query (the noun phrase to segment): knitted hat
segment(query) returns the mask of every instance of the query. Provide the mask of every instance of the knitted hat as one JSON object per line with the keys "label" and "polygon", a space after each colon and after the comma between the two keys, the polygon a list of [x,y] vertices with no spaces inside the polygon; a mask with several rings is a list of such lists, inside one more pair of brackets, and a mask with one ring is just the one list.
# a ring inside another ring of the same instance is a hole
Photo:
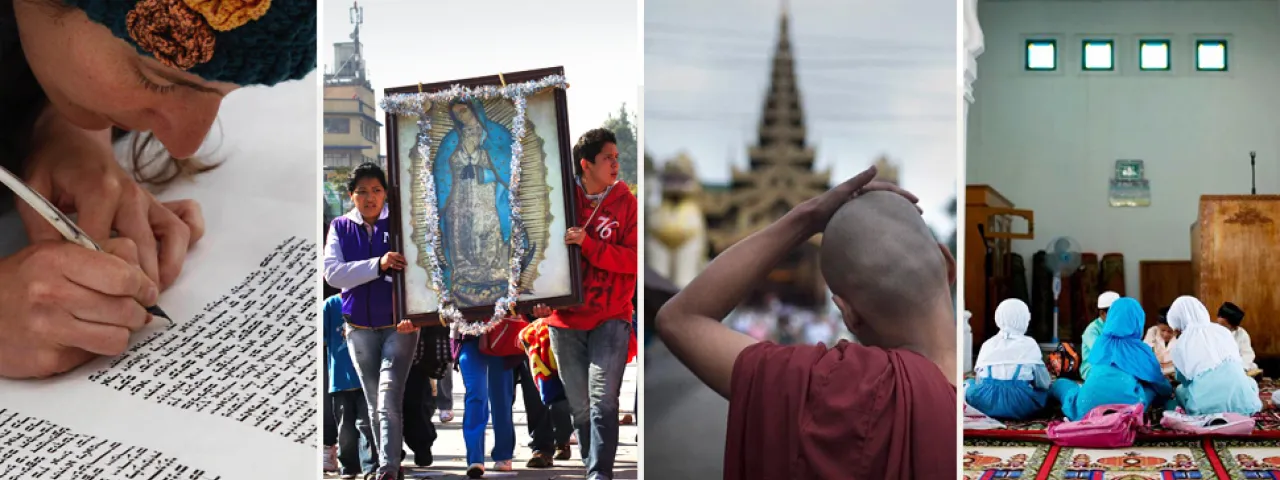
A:
{"label": "knitted hat", "polygon": [[271,85],[283,81],[302,78],[316,66],[316,0],[61,0],[66,4],[83,10],[91,20],[103,24],[116,36],[130,43],[142,54],[152,56],[163,64],[201,77],[206,80],[244,85]]}

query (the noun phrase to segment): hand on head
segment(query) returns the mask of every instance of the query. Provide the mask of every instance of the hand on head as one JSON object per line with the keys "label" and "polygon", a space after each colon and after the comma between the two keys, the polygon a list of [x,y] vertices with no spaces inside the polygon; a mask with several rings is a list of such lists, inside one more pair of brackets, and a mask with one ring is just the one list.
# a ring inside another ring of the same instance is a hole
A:
{"label": "hand on head", "polygon": [[931,328],[944,320],[955,329],[951,307],[949,283],[954,280],[954,260],[947,249],[938,243],[920,215],[916,197],[893,185],[865,182],[875,174],[873,168],[828,193],[828,198],[819,197],[815,211],[825,212],[834,206],[834,210],[824,218],[821,258],[822,271],[848,326],[862,342],[891,347],[912,341],[908,337],[921,333],[920,324],[927,321]]}
{"label": "hand on head", "polygon": [[0,306],[0,332],[0,377],[19,378],[38,378],[64,373],[100,355],[119,355],[128,348],[130,333],[140,329],[152,319],[142,305],[155,305],[160,289],[139,267],[137,246],[128,239],[120,238],[101,242],[105,252],[97,252],[63,240],[36,243],[0,262]]}
{"label": "hand on head", "polygon": [[794,211],[806,219],[807,233],[814,234],[822,232],[826,227],[833,215],[844,205],[858,196],[873,192],[881,191],[894,193],[906,199],[913,204],[918,203],[918,197],[895,185],[884,182],[873,182],[877,169],[873,166],[822,194],[806,201],[797,206]]}

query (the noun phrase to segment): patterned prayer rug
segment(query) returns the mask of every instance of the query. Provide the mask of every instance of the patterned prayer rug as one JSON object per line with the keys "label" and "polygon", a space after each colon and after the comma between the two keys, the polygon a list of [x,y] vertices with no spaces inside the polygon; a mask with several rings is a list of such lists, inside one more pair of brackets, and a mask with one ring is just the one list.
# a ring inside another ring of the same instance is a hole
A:
{"label": "patterned prayer rug", "polygon": [[1212,441],[1212,448],[1223,470],[1229,473],[1231,479],[1280,479],[1280,442],[1273,441],[1261,441],[1226,439]]}
{"label": "patterned prayer rug", "polygon": [[[1271,400],[1276,391],[1280,389],[1280,383],[1273,379],[1264,379],[1259,382],[1260,390],[1260,398],[1263,404],[1263,411],[1256,413],[1253,417],[1256,423],[1252,437],[1259,438],[1280,439],[1280,410]],[[965,431],[965,437],[994,438],[1042,439],[1049,423],[1056,419],[1064,419],[1059,415],[1050,417],[1047,413],[1043,417],[1024,421],[1004,421],[1006,429]],[[1182,438],[1195,438],[1196,436],[1169,430],[1159,425],[1161,411],[1150,411],[1148,415],[1148,431],[1139,434],[1139,439]]]}
{"label": "patterned prayer rug", "polygon": [[1180,441],[1141,442],[1128,448],[1110,449],[1064,448],[1057,451],[1047,478],[1067,480],[1081,479],[1096,480],[1157,480],[1226,478],[1218,475],[1213,462],[1202,441]]}
{"label": "patterned prayer rug", "polygon": [[1041,442],[1027,441],[966,439],[964,450],[964,480],[1024,479],[1031,480],[1133,480],[1218,479],[1245,480],[1280,479],[1280,445],[1273,441],[1189,439],[1182,440],[1141,441],[1131,447],[1114,449],[1063,448]]}
{"label": "patterned prayer rug", "polygon": [[1027,479],[1034,479],[1038,477],[1041,469],[1046,463],[1048,452],[1054,448],[1050,444],[1021,441],[983,440],[972,440],[966,438],[963,451],[963,468],[964,480],[984,480],[1014,478]]}

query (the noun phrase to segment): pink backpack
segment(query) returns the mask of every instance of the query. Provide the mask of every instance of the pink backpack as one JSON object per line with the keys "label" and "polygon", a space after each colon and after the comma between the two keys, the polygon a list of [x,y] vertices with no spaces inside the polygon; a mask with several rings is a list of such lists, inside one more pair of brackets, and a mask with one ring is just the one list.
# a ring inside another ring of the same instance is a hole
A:
{"label": "pink backpack", "polygon": [[1145,426],[1143,415],[1144,408],[1142,404],[1129,405],[1115,404],[1095,407],[1083,419],[1076,421],[1055,421],[1050,424],[1047,431],[1048,437],[1060,446],[1091,448],[1118,448],[1131,446],[1135,440],[1138,429]]}

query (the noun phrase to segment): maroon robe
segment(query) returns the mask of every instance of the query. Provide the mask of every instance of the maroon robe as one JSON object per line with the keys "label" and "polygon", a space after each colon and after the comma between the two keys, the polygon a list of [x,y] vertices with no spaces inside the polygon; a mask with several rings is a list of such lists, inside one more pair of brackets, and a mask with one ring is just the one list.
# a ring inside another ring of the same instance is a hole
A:
{"label": "maroon robe", "polygon": [[732,378],[724,473],[724,479],[899,479],[956,478],[958,470],[957,426],[957,392],[935,364],[919,354],[904,350],[888,350],[842,341],[831,350],[821,345],[782,346],[764,342],[744,349],[735,362]]}

